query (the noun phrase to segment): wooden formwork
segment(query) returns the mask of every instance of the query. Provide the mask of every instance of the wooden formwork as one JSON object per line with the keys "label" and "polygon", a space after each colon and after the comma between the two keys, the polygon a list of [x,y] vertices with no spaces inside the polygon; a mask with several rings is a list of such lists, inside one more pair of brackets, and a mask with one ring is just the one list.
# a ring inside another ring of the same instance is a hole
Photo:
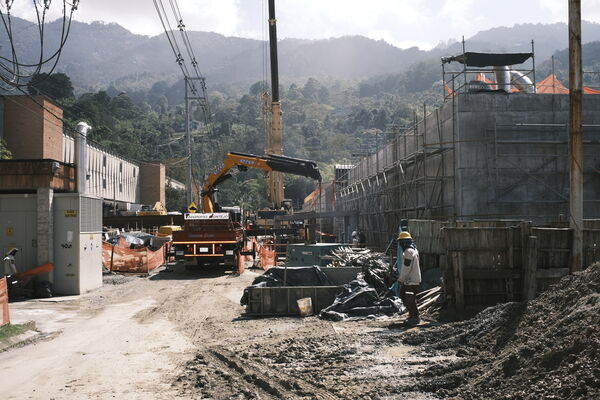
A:
{"label": "wooden formwork", "polygon": [[426,269],[437,268],[444,268],[446,265],[446,251],[441,238],[442,232],[442,228],[451,226],[450,222],[431,220],[408,220],[408,229],[415,241],[418,249],[422,268]]}
{"label": "wooden formwork", "polygon": [[[444,270],[444,288],[450,305],[460,311],[467,309],[479,309],[502,302],[515,301],[530,299],[569,273],[572,239],[572,231],[567,228],[532,227],[530,223],[523,222],[510,226],[487,222],[478,227],[476,222],[459,227],[444,227],[441,235],[446,252],[447,266]],[[586,266],[600,259],[600,229],[584,229],[584,260]]]}

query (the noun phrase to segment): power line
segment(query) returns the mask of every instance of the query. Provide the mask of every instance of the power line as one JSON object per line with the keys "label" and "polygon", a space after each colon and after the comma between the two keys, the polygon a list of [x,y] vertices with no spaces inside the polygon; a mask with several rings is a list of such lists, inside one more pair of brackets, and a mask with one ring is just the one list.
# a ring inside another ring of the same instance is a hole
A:
{"label": "power line", "polygon": [[46,17],[52,2],[51,0],[44,0],[43,3],[33,0],[36,13],[40,47],[38,61],[32,64],[19,61],[19,55],[15,45],[15,39],[12,24],[12,19],[11,10],[14,0],[6,0],[0,4],[0,19],[10,44],[10,58],[0,56],[0,82],[5,90],[13,90],[27,85],[27,81],[33,76],[40,73],[43,66],[50,63],[51,65],[48,75],[50,75],[56,68],[70,32],[72,18],[73,14],[78,8],[79,0],[72,0],[71,2],[63,0],[62,21],[62,25],[59,48],[49,56],[44,56],[45,40],[45,33]]}
{"label": "power line", "polygon": [[[180,32],[181,40],[188,62],[183,56],[177,39],[174,34],[170,20],[171,19],[166,10],[163,0],[153,0],[155,7],[169,43],[184,77],[185,90],[186,118],[186,130],[188,141],[188,200],[191,201],[191,193],[193,189],[193,183],[195,172],[193,168],[192,149],[192,145],[190,127],[190,112],[189,108],[190,100],[194,100],[198,102],[203,114],[204,122],[209,134],[213,135],[213,126],[211,113],[207,93],[205,79],[201,72],[190,40],[183,19],[177,0],[168,0],[174,21],[177,28]],[[196,82],[199,82],[200,88],[196,88]],[[189,88],[191,96],[187,93]],[[193,75],[190,72],[192,69]]]}

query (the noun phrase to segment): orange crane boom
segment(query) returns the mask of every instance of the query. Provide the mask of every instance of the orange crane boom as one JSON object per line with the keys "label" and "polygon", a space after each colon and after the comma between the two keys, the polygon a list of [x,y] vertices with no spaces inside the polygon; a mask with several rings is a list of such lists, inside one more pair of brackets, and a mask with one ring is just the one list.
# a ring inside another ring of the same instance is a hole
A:
{"label": "orange crane boom", "polygon": [[313,161],[294,158],[280,155],[268,154],[262,156],[233,152],[229,152],[218,171],[208,176],[201,193],[203,212],[208,213],[219,211],[214,198],[214,194],[217,186],[232,176],[231,169],[236,168],[241,171],[245,171],[249,168],[259,169],[269,173],[275,171],[308,177],[316,180],[321,181],[321,176],[317,164]]}

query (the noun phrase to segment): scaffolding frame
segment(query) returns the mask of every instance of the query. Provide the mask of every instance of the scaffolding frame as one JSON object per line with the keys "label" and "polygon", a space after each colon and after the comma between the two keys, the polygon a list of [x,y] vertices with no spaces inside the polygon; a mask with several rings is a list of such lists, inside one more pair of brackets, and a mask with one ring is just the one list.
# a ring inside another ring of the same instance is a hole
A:
{"label": "scaffolding frame", "polygon": [[[442,63],[442,76],[443,86],[442,86],[444,102],[448,101],[458,94],[471,92],[478,89],[471,87],[471,81],[468,79],[469,75],[477,77],[480,74],[490,74],[494,75],[494,69],[491,67],[470,67],[465,63],[462,64],[462,70],[453,69],[447,72],[444,61]],[[511,68],[511,70],[520,73],[531,80],[534,93],[537,83],[536,79],[535,56],[535,45],[533,39],[531,42],[531,68]],[[511,77],[509,84],[500,84],[497,82],[489,84],[490,90],[502,90],[506,92],[510,92],[514,81]],[[462,39],[462,46],[463,54],[467,53],[464,37]]]}
{"label": "scaffolding frame", "polygon": [[[345,211],[350,211],[353,228],[359,227],[367,236],[368,242],[383,246],[396,231],[401,219],[414,218],[447,218],[447,214],[456,214],[455,205],[446,193],[444,185],[455,186],[455,177],[448,173],[448,157],[453,157],[455,145],[455,133],[453,127],[452,140],[444,140],[442,124],[449,122],[455,127],[456,110],[454,106],[450,117],[442,122],[439,107],[428,113],[424,103],[422,119],[418,120],[415,113],[415,122],[411,126],[400,128],[393,139],[379,151],[362,159],[353,170],[348,170],[346,178],[348,183],[337,192],[339,196],[337,202]],[[435,127],[435,138],[427,134],[427,126],[432,123]]]}

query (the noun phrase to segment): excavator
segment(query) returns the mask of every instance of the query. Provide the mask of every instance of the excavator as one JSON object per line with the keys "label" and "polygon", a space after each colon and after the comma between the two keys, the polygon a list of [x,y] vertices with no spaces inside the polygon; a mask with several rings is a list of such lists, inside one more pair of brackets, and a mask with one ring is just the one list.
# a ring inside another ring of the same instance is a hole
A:
{"label": "excavator", "polygon": [[[258,169],[269,173],[274,171],[308,177],[321,182],[321,176],[317,164],[312,161],[271,154],[260,156],[245,153],[229,152],[216,172],[210,175],[205,182],[201,196],[203,212],[199,213],[191,212],[184,215],[185,224],[182,230],[173,232],[173,240],[171,250],[171,254],[177,262],[187,263],[195,259],[197,265],[216,264],[237,265],[239,273],[243,271],[243,256],[253,254],[253,252],[244,252],[243,248],[245,236],[240,214],[231,211],[237,207],[221,207],[216,200],[217,186],[233,176],[238,171],[246,171],[250,168]],[[274,203],[274,209],[278,209],[283,205]]]}

